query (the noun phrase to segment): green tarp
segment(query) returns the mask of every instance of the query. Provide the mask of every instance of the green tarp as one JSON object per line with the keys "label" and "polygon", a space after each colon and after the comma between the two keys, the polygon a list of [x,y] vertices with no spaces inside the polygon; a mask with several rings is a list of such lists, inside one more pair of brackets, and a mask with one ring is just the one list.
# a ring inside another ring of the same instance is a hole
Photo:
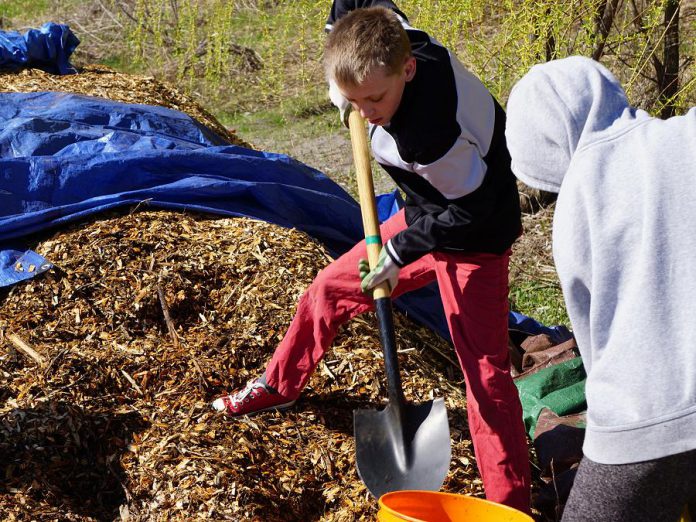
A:
{"label": "green tarp", "polygon": [[580,412],[586,409],[585,388],[586,375],[580,356],[567,361],[554,365],[522,378],[515,380],[522,405],[525,427],[529,436],[533,438],[538,417],[543,408],[548,408],[559,416]]}

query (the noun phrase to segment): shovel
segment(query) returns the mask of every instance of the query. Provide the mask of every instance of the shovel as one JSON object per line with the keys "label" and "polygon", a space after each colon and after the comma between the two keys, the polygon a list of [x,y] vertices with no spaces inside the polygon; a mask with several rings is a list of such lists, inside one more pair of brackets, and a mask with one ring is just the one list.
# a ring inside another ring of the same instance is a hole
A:
{"label": "shovel", "polygon": [[[373,292],[388,385],[388,405],[382,410],[354,410],[354,427],[357,468],[360,478],[374,497],[378,499],[385,493],[400,490],[439,490],[447,474],[451,456],[449,428],[445,406],[442,398],[416,405],[406,402],[402,389],[397,356],[389,284],[385,282],[375,287]],[[382,245],[376,206],[364,120],[357,111],[352,111],[349,117],[349,127],[357,176],[359,196],[369,263],[372,269],[376,265]]]}

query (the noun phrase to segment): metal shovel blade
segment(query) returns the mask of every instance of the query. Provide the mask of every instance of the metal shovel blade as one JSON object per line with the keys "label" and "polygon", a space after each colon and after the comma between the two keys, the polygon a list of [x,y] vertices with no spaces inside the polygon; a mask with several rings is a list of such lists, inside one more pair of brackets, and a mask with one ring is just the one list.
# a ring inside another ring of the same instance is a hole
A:
{"label": "metal shovel blade", "polygon": [[354,426],[357,468],[360,478],[374,497],[378,499],[385,493],[400,490],[440,490],[449,469],[451,451],[448,420],[443,398],[416,405],[408,403],[397,404],[389,403],[384,410],[354,410]]}

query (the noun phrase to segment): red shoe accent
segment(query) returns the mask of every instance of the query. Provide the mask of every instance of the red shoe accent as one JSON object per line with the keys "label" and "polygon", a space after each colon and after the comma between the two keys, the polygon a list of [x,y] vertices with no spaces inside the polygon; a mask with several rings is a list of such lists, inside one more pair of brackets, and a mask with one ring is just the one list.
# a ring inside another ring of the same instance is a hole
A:
{"label": "red shoe accent", "polygon": [[237,417],[247,415],[253,415],[264,411],[275,410],[282,410],[291,407],[297,401],[289,399],[274,391],[262,383],[257,380],[248,383],[244,389],[233,394],[223,396],[216,399],[211,405],[214,410],[222,412],[231,417]]}

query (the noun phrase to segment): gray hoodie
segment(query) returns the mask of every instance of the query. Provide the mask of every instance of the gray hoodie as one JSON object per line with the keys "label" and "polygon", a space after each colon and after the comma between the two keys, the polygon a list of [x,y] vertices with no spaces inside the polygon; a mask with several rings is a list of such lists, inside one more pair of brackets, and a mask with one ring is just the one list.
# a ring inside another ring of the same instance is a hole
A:
{"label": "gray hoodie", "polygon": [[664,121],[629,106],[624,90],[608,70],[588,58],[572,57],[535,66],[513,89],[508,102],[506,135],[515,175],[531,187],[559,193],[553,224],[553,253],[571,323],[588,375],[586,389],[589,417],[583,451],[590,460],[605,464],[634,463],[696,449],[696,109]]}

